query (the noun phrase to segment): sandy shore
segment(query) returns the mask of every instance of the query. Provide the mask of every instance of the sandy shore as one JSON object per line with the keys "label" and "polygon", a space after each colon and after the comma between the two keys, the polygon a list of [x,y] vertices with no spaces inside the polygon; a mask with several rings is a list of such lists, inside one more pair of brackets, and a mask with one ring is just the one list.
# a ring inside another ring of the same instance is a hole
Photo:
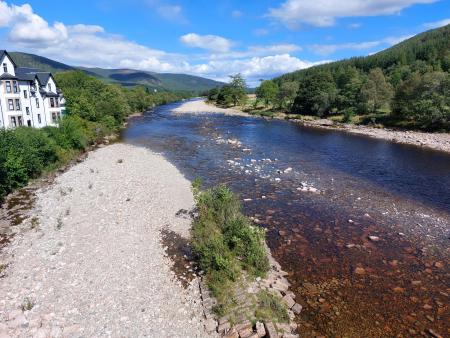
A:
{"label": "sandy shore", "polygon": [[180,114],[185,113],[196,114],[209,113],[213,113],[238,116],[248,116],[248,114],[238,110],[221,108],[213,105],[207,104],[204,99],[199,99],[197,100],[187,101],[179,106],[172,111]]}
{"label": "sandy shore", "polygon": [[191,221],[174,215],[181,209],[190,209],[194,203],[189,182],[164,158],[145,149],[123,144],[115,144],[91,152],[85,161],[76,165],[56,179],[54,183],[37,191],[35,204],[28,219],[17,227],[18,232],[2,252],[2,260],[7,266],[1,271],[0,286],[0,337],[206,337],[203,327],[198,281],[194,279],[185,289],[171,271],[171,263],[161,242],[161,229],[167,229],[187,237]]}
{"label": "sandy shore", "polygon": [[[417,146],[450,153],[450,133],[428,133],[412,131],[400,131],[388,129],[384,129],[346,124],[334,124],[329,120],[290,120],[293,122],[307,126],[347,132],[386,140],[399,143]],[[219,113],[227,115],[249,116],[253,116],[238,110],[230,109],[224,109],[207,104],[204,100],[188,101],[173,111],[180,113]]]}

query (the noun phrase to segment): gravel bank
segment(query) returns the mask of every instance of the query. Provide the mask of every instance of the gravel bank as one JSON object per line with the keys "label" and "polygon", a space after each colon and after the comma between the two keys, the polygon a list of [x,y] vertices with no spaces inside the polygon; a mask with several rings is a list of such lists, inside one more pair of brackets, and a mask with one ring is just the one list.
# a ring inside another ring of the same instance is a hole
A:
{"label": "gravel bank", "polygon": [[241,116],[248,116],[248,114],[238,110],[221,108],[216,106],[207,104],[204,99],[197,99],[195,100],[187,101],[182,104],[178,107],[173,110],[173,112],[182,114],[183,113],[199,114],[204,113],[216,113],[228,115]]}
{"label": "gravel bank", "polygon": [[191,221],[174,215],[180,209],[190,209],[194,203],[190,189],[190,183],[164,158],[145,149],[123,144],[114,144],[90,153],[87,159],[63,174],[49,187],[38,190],[35,207],[32,212],[34,217],[25,221],[10,245],[6,247],[2,255],[9,260],[0,282],[0,337],[205,337],[199,294],[198,280],[194,279],[185,290],[171,271],[171,263],[160,241],[160,230],[165,228],[187,236]]}
{"label": "gravel bank", "polygon": [[413,131],[400,131],[388,129],[377,128],[347,124],[332,124],[332,122],[328,120],[304,121],[296,120],[294,121],[307,126],[343,131],[355,134],[363,135],[399,143],[423,147],[425,148],[442,151],[450,153],[450,133],[429,133]]}

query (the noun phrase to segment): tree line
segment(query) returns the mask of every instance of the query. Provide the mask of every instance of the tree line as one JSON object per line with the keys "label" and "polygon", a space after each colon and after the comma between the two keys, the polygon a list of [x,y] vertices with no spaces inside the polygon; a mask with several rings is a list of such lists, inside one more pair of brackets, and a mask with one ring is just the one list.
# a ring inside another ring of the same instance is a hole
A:
{"label": "tree line", "polygon": [[322,65],[284,75],[275,79],[262,81],[256,92],[257,98],[265,107],[291,113],[327,117],[340,114],[344,116],[344,121],[351,121],[355,115],[359,115],[361,121],[371,121],[391,125],[429,130],[450,130],[450,25],[442,28],[423,33],[386,50],[371,56],[354,58]]}
{"label": "tree line", "polygon": [[27,184],[30,179],[37,178],[44,172],[52,170],[69,161],[82,151],[86,150],[89,146],[101,141],[104,137],[118,131],[121,127],[126,117],[132,113],[144,111],[154,106],[178,100],[185,97],[179,94],[167,92],[153,92],[143,87],[136,87],[129,89],[117,85],[107,84],[80,71],[73,71],[55,75],[59,87],[62,91],[66,101],[66,110],[65,115],[59,122],[59,127],[47,127],[40,129],[25,127],[9,130],[0,130],[0,199],[12,191]]}
{"label": "tree line", "polygon": [[[368,57],[358,57],[317,66],[287,74],[271,80],[262,81],[256,90],[256,98],[253,103],[254,109],[262,104],[264,110],[279,111],[289,114],[311,115],[323,118],[332,117],[339,117],[343,122],[378,123],[385,125],[410,129],[435,130],[450,130],[450,25],[420,34],[384,51]],[[231,77],[230,83],[224,87],[211,90],[206,94],[209,100],[223,106],[242,105],[247,101],[245,79],[239,74]]]}

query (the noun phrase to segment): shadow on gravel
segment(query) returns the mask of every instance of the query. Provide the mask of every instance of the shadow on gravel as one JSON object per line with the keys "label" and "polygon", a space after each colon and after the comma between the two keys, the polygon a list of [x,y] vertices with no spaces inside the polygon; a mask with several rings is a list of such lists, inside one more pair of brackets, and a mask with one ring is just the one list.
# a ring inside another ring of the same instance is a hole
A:
{"label": "shadow on gravel", "polygon": [[[177,233],[165,228],[161,232],[161,242],[166,253],[173,263],[171,269],[183,286],[185,288],[187,288],[197,275],[199,270],[194,261],[191,248],[188,240]],[[186,213],[181,213],[184,216],[190,213],[187,210]]]}

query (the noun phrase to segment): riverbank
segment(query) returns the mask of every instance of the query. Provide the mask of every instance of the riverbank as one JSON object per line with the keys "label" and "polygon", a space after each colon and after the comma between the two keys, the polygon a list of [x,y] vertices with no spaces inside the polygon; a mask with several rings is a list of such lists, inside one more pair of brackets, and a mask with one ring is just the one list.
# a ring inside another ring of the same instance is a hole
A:
{"label": "riverbank", "polygon": [[194,204],[189,182],[164,158],[145,149],[123,144],[114,144],[89,153],[86,159],[59,176],[48,186],[43,186],[35,192],[34,205],[28,213],[29,217],[15,227],[16,234],[2,252],[1,264],[0,294],[4,295],[0,301],[0,336],[28,337],[65,336],[120,336],[197,337],[210,336],[205,333],[198,284],[196,277],[184,288],[171,270],[172,264],[161,241],[161,231],[168,230],[187,237],[191,220],[175,216],[180,209],[190,210]]}
{"label": "riverbank", "polygon": [[[349,124],[337,123],[330,120],[322,119],[317,120],[307,119],[290,119],[290,121],[306,126],[311,127],[342,131],[354,134],[363,135],[371,137],[390,141],[403,144],[412,145],[445,152],[450,153],[450,133],[429,133],[413,131],[402,131]],[[197,113],[208,112],[219,113],[227,115],[248,116],[258,116],[245,113],[245,112],[233,109],[225,109],[206,103],[204,100],[188,101],[174,110],[177,113]],[[270,118],[276,119],[286,119],[287,114],[278,114]]]}

